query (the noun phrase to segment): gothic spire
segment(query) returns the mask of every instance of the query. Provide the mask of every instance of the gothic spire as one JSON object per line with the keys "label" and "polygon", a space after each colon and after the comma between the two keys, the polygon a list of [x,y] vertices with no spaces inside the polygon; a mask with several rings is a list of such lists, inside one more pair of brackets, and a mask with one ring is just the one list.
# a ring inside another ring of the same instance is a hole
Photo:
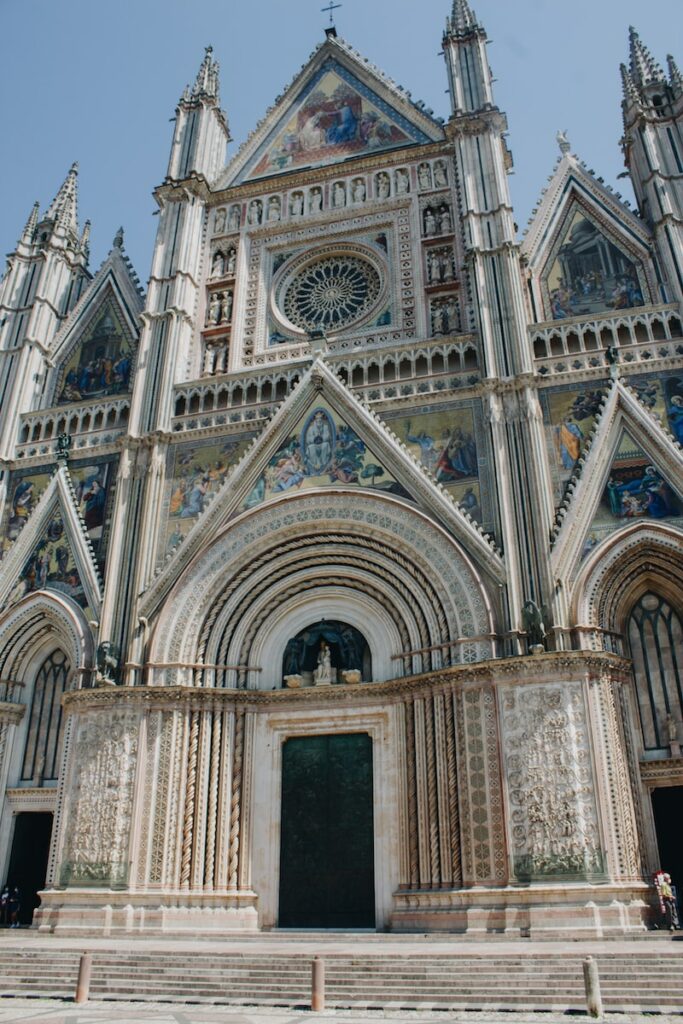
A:
{"label": "gothic spire", "polygon": [[84,226],[79,242],[79,250],[87,257],[89,253],[89,242],[91,230],[91,224],[90,220],[86,220]]}
{"label": "gothic spire", "polygon": [[629,30],[630,48],[630,73],[637,87],[641,88],[649,83],[664,80],[664,73],[660,65],[656,62],[647,48],[642,42],[636,31],[632,25]]}
{"label": "gothic spire", "polygon": [[447,30],[450,34],[461,35],[467,34],[478,26],[476,16],[472,10],[467,0],[453,0],[453,4],[451,16],[447,21]]}
{"label": "gothic spire", "polygon": [[76,235],[78,234],[77,206],[77,187],[78,163],[74,161],[64,181],[46,212],[46,218],[56,221],[60,226]]}
{"label": "gothic spire", "polygon": [[205,50],[205,55],[200,66],[193,89],[191,93],[191,99],[208,98],[219,102],[219,63],[212,58],[213,48],[209,45]]}

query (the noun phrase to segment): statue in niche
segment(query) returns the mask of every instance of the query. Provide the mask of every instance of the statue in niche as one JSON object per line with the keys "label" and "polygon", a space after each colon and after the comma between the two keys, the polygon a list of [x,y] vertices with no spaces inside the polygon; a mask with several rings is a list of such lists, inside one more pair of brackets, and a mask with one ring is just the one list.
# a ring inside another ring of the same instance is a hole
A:
{"label": "statue in niche", "polygon": [[207,323],[210,325],[216,325],[220,323],[221,315],[221,293],[213,293],[211,297],[208,310]]}
{"label": "statue in niche", "polygon": [[251,201],[249,208],[249,223],[252,225],[257,225],[261,224],[263,209],[263,203],[259,200],[256,199]]}
{"label": "statue in niche", "polygon": [[214,219],[214,233],[219,234],[224,233],[226,222],[226,210],[223,208],[216,211]]}
{"label": "statue in niche", "polygon": [[330,646],[322,639],[317,661],[317,666],[313,674],[313,677],[315,685],[330,685],[336,681],[336,670],[332,667]]}
{"label": "statue in niche", "polygon": [[302,215],[304,210],[304,200],[303,193],[299,192],[296,192],[292,194],[290,205],[290,213],[292,217],[297,217]]}
{"label": "statue in niche", "polygon": [[280,221],[281,207],[280,198],[276,196],[271,196],[268,201],[267,220],[270,222]]}
{"label": "statue in niche", "polygon": [[404,195],[410,191],[410,184],[408,171],[404,169],[398,169],[395,174],[396,192],[399,195]]}
{"label": "statue in niche", "polygon": [[353,186],[353,201],[356,203],[364,203],[366,196],[366,190],[365,181],[359,178],[354,181]]}
{"label": "statue in niche", "polygon": [[236,250],[233,248],[229,250],[228,257],[226,265],[226,272],[227,276],[234,277],[236,270]]}
{"label": "statue in niche", "polygon": [[346,202],[346,190],[344,184],[338,181],[334,186],[333,193],[333,204],[335,208],[340,208],[345,206]]}
{"label": "statue in niche", "polygon": [[432,184],[430,166],[426,163],[419,165],[418,174],[420,189],[424,190],[428,190],[432,188]]}
{"label": "statue in niche", "polygon": [[441,234],[450,234],[452,231],[452,222],[450,210],[448,206],[444,204],[440,209],[439,222]]}
{"label": "statue in niche", "polygon": [[322,207],[322,190],[318,187],[314,187],[311,191],[309,197],[309,212],[313,214],[321,211]]}
{"label": "statue in niche", "polygon": [[240,209],[238,205],[233,205],[230,210],[228,222],[228,230],[231,232],[235,232],[239,230],[240,226]]}
{"label": "statue in niche", "polygon": [[376,184],[376,190],[377,198],[382,199],[388,198],[390,194],[390,180],[389,176],[386,172],[382,172],[377,175]]}
{"label": "statue in niche", "polygon": [[424,229],[425,235],[430,236],[436,234],[437,226],[436,218],[433,209],[428,206],[424,212]]}
{"label": "statue in niche", "polygon": [[359,684],[363,677],[371,678],[372,669],[368,645],[360,631],[343,622],[323,620],[317,624],[307,627],[289,641],[285,650],[282,663],[283,679],[286,687],[316,684],[318,679],[328,674],[327,663],[329,659],[329,683],[341,681],[348,684]]}
{"label": "statue in niche", "polygon": [[223,305],[222,323],[223,322],[229,323],[232,319],[233,301],[233,291],[229,291],[225,293]]}
{"label": "statue in niche", "polygon": [[211,277],[221,277],[224,272],[224,258],[222,252],[219,250],[214,253],[212,264]]}
{"label": "statue in niche", "polygon": [[434,165],[434,182],[436,188],[442,188],[447,186],[448,181],[446,167],[442,161],[437,161]]}

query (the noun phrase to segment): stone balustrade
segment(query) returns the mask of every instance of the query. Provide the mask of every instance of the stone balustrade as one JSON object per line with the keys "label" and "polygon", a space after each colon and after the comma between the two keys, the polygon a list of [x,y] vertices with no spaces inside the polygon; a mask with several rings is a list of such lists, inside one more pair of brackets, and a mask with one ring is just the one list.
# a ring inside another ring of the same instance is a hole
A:
{"label": "stone balustrade", "polygon": [[127,430],[131,399],[127,396],[90,403],[81,403],[77,406],[61,406],[28,413],[20,417],[19,434],[16,458],[19,460],[53,452],[58,436],[65,432],[73,437],[72,453],[76,454],[79,449],[112,443]]}

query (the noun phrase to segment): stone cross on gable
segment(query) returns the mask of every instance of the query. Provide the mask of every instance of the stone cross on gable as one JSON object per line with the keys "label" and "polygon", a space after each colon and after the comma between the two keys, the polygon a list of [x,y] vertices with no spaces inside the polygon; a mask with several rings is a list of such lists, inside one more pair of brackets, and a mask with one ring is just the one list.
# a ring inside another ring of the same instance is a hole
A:
{"label": "stone cross on gable", "polygon": [[333,11],[340,8],[343,5],[339,3],[336,4],[331,0],[328,6],[321,9],[322,13],[328,12],[329,14],[330,25],[334,25],[334,20]]}

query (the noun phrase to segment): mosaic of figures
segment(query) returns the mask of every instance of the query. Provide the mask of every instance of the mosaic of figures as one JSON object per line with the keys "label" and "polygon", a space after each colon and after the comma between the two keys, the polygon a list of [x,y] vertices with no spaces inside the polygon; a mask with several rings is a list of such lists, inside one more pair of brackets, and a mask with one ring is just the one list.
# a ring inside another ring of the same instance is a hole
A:
{"label": "mosaic of figures", "polygon": [[[83,463],[69,463],[69,471],[80,512],[82,516],[98,562],[103,564],[106,552],[105,523],[108,507],[113,497],[113,482],[115,478],[117,457],[111,456],[95,464]],[[8,488],[9,500],[0,538],[0,559],[4,556],[25,525],[50,481],[52,474],[52,468],[42,467],[31,471],[27,470],[12,474]]]}
{"label": "mosaic of figures", "polygon": [[23,567],[16,585],[8,598],[8,605],[14,604],[29,594],[39,590],[54,590],[73,599],[84,609],[88,608],[87,598],[70,543],[67,537],[61,513],[57,510],[50,520],[44,533]]}
{"label": "mosaic of figures", "polygon": [[547,276],[551,318],[555,320],[613,310],[620,310],[644,305],[644,282],[636,264],[623,252],[590,220],[580,212],[576,212],[565,232],[564,239]]}
{"label": "mosaic of figures", "polygon": [[230,469],[240,458],[253,435],[240,435],[229,439],[224,438],[201,443],[191,442],[172,446],[168,454],[166,487],[162,515],[162,527],[159,552],[161,558],[173,551],[182,541],[224,481]]}
{"label": "mosaic of figures", "polygon": [[606,486],[597,512],[593,519],[584,548],[583,557],[589,554],[603,538],[618,529],[640,520],[654,519],[660,521],[683,519],[683,504],[656,465],[628,433],[624,432],[610,470]]}
{"label": "mosaic of figures", "polygon": [[329,61],[308,85],[296,108],[287,121],[266,143],[254,167],[248,172],[247,177],[254,178],[306,166],[323,166],[348,157],[409,144],[415,141],[428,141],[426,137],[340,65]]}
{"label": "mosaic of figures", "polygon": [[387,419],[389,427],[409,449],[423,467],[433,474],[436,478],[475,520],[482,523],[486,517],[482,514],[477,437],[479,432],[475,424],[475,412],[471,407],[457,408]]}
{"label": "mosaic of figures", "polygon": [[[577,461],[593,428],[603,395],[598,384],[591,383],[582,389],[554,390],[541,393],[554,481],[554,493],[556,504],[562,499],[566,484],[573,473]],[[671,432],[678,442],[683,444],[683,375],[672,374],[665,377],[641,377],[629,378],[629,385],[661,424]]]}
{"label": "mosaic of figures", "polygon": [[288,492],[334,485],[357,486],[411,498],[405,490],[381,464],[354,430],[346,424],[326,405],[322,403],[308,413],[295,431],[271,458],[265,471],[260,477],[244,504],[244,509],[250,509],[269,499]]}
{"label": "mosaic of figures", "polygon": [[62,404],[126,393],[130,391],[133,362],[135,352],[133,342],[120,320],[114,304],[108,303],[96,319],[92,328],[81,337],[63,369],[57,392],[57,403]]}

